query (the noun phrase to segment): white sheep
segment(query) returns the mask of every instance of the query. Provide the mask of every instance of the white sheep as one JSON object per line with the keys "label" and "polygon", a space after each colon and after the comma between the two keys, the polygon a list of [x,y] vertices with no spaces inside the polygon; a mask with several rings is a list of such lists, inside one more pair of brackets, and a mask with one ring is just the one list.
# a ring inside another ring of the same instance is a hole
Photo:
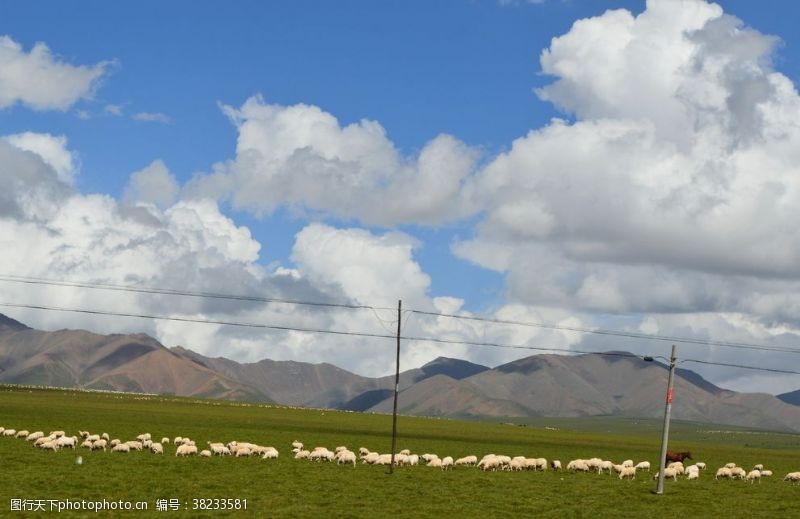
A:
{"label": "white sheep", "polygon": [[170,442],[170,439],[167,437],[162,437],[162,438],[160,442],[162,445],[171,443]]}
{"label": "white sheep", "polygon": [[763,464],[756,464],[753,468],[753,470],[763,471],[764,467]]}
{"label": "white sheep", "polygon": [[176,451],[176,456],[186,456],[197,455],[198,452],[196,446],[192,445],[179,445]]}
{"label": "white sheep", "polygon": [[740,467],[735,467],[729,470],[731,470],[731,479],[739,478],[740,479],[744,480],[746,477],[746,473],[744,469]]}
{"label": "white sheep", "polygon": [[691,471],[687,472],[687,480],[694,480],[699,479],[699,470],[693,470],[695,471]]}
{"label": "white sheep", "polygon": [[130,446],[126,443],[122,443],[115,445],[111,450],[111,452],[128,453],[130,450]]}
{"label": "white sheep", "polygon": [[145,433],[137,436],[136,439],[144,443],[145,441],[153,439],[152,438],[150,433]]}
{"label": "white sheep", "polygon": [[627,460],[625,460],[620,464],[624,467],[634,467],[634,463],[633,460],[629,459]]}
{"label": "white sheep", "polygon": [[68,447],[74,450],[77,446],[77,437],[75,436],[70,437],[62,436],[56,440],[59,447],[62,448]]}
{"label": "white sheep", "polygon": [[302,450],[298,452],[297,452],[294,457],[296,459],[306,459],[310,456],[310,451],[306,450]]}
{"label": "white sheep", "polygon": [[106,450],[107,442],[105,439],[99,439],[92,442],[92,450],[98,450],[102,449],[104,451]]}
{"label": "white sheep", "polygon": [[55,451],[59,450],[59,447],[56,441],[57,440],[50,440],[40,445],[40,448],[47,450],[51,450]]}
{"label": "white sheep", "polygon": [[746,474],[745,479],[745,480],[750,482],[752,485],[757,479],[760,484],[761,472],[760,470],[754,469]]}
{"label": "white sheep", "polygon": [[[359,450],[359,456],[364,456],[368,454],[369,454],[370,451],[366,448],[364,447],[360,447]],[[301,443],[301,447],[302,449],[302,445]]]}
{"label": "white sheep", "polygon": [[86,440],[82,442],[80,446],[82,448],[92,449],[93,442]]}
{"label": "white sheep", "polygon": [[369,452],[369,453],[363,456],[362,457],[362,463],[365,464],[375,464],[380,456],[377,452]]}
{"label": "white sheep", "polygon": [[[668,468],[664,469],[664,477],[665,479],[669,478],[673,478],[674,481],[677,481],[677,472],[675,468]],[[657,480],[659,477],[659,472],[656,472],[653,477],[653,480]]]}
{"label": "white sheep", "polygon": [[452,469],[454,464],[454,459],[450,456],[446,456],[446,457],[442,459],[442,470]]}
{"label": "white sheep", "polygon": [[547,459],[545,458],[536,458],[535,461],[535,465],[534,469],[537,470],[546,471],[548,466]]}
{"label": "white sheep", "polygon": [[[249,457],[252,453],[251,449],[247,447],[241,447],[236,450],[235,457]],[[180,447],[193,447],[191,446],[183,445]],[[195,449],[196,451],[196,446]]]}
{"label": "white sheep", "polygon": [[419,463],[419,455],[415,454],[414,454],[407,456],[406,463],[411,466],[417,466]]}
{"label": "white sheep", "polygon": [[34,441],[44,437],[44,433],[41,431],[38,431],[31,433],[26,437],[26,441]]}
{"label": "white sheep", "polygon": [[209,457],[209,459],[212,455],[210,450],[201,450],[199,454],[200,457]]}
{"label": "white sheep", "polygon": [[567,465],[567,470],[576,471],[589,472],[591,469],[589,465],[585,460],[581,459],[571,460]]}
{"label": "white sheep", "polygon": [[375,464],[380,465],[390,465],[391,463],[391,454],[381,454],[376,461]]}
{"label": "white sheep", "polygon": [[296,440],[294,441],[293,441],[291,445],[293,449],[294,448],[301,449],[302,451],[304,444]]}
{"label": "white sheep", "polygon": [[405,456],[409,456],[411,453],[409,449],[404,449],[400,451],[399,454],[401,454]]}
{"label": "white sheep", "polygon": [[442,468],[443,463],[442,460],[437,457],[430,460],[427,464],[428,467],[438,468]]}
{"label": "white sheep", "polygon": [[94,434],[86,436],[86,440],[91,441],[93,442],[101,439],[100,435]]}
{"label": "white sheep", "polygon": [[[109,444],[112,448],[117,445],[121,443],[121,440],[117,439],[114,439],[110,441]],[[101,440],[104,441],[106,440]]]}
{"label": "white sheep", "polygon": [[725,464],[724,467],[725,468],[732,469],[736,467],[736,464],[732,462]]}
{"label": "white sheep", "polygon": [[800,481],[800,472],[791,472],[786,474],[786,476],[782,479],[785,481],[789,481],[795,483],[799,481]]}
{"label": "white sheep", "polygon": [[645,470],[649,472],[650,472],[651,466],[649,462],[650,461],[642,461],[635,465],[636,470]]}
{"label": "white sheep", "polygon": [[478,467],[485,471],[490,470],[495,471],[502,466],[497,456],[493,455],[489,455],[488,457],[484,457],[478,464]]}
{"label": "white sheep", "polygon": [[183,438],[180,436],[176,436],[173,440],[173,444],[178,444],[181,442]]}
{"label": "white sheep", "polygon": [[16,432],[16,430],[14,429],[5,429],[2,434],[6,437],[11,437],[15,436]]}
{"label": "white sheep", "polygon": [[721,478],[725,479],[729,479],[733,477],[732,476],[731,468],[727,467],[722,467],[717,470],[717,471],[715,475],[715,480],[717,480]]}
{"label": "white sheep", "polygon": [[152,443],[150,447],[150,450],[155,454],[162,454],[162,456],[164,452],[162,443]]}
{"label": "white sheep", "polygon": [[62,436],[65,436],[65,431],[61,430],[59,431],[51,431],[49,435],[55,438],[58,438]]}
{"label": "white sheep", "polygon": [[101,439],[105,439],[107,441],[111,440],[110,439],[110,437],[108,433],[105,432],[101,434]]}
{"label": "white sheep", "polygon": [[764,477],[769,477],[773,476],[773,471],[766,469],[761,471],[761,476]]}
{"label": "white sheep", "polygon": [[133,440],[125,442],[129,447],[130,449],[140,451],[143,449],[143,443],[137,440]]}
{"label": "white sheep", "polygon": [[636,475],[636,468],[633,466],[625,466],[623,465],[622,469],[619,473],[619,479],[624,479],[626,478],[635,479]]}
{"label": "white sheep", "polygon": [[421,457],[425,462],[429,462],[433,459],[438,458],[438,455],[434,454],[426,453],[421,456]]}
{"label": "white sheep", "polygon": [[[279,455],[279,454],[278,450],[273,447],[267,447],[264,451],[262,455],[262,459],[278,459]],[[351,451],[347,451],[345,452],[349,452]]]}
{"label": "white sheep", "polygon": [[[610,475],[615,466],[613,462],[607,460],[603,460],[597,467],[597,473],[602,473],[605,469]],[[623,468],[627,468],[628,466],[624,465],[619,465]],[[632,468],[633,466],[631,463],[630,467]]]}
{"label": "white sheep", "polygon": [[337,465],[344,463],[352,463],[355,468],[356,464],[356,456],[354,452],[347,450],[342,452],[337,461]]}
{"label": "white sheep", "polygon": [[560,460],[552,460],[551,463],[551,467],[554,471],[561,470],[562,468],[562,466]]}
{"label": "white sheep", "polygon": [[509,462],[508,466],[509,470],[514,471],[522,471],[526,466],[526,461],[524,457],[515,457]]}
{"label": "white sheep", "polygon": [[703,462],[698,462],[694,464],[701,470],[705,470],[706,468],[706,464]]}

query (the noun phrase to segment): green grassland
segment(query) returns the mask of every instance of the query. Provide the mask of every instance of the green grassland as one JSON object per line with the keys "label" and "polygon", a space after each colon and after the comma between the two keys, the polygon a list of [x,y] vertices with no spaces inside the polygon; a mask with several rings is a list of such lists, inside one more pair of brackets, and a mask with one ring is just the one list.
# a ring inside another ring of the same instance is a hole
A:
{"label": "green grassland", "polygon": [[[697,481],[667,481],[665,495],[653,496],[654,482],[645,472],[632,481],[620,481],[614,476],[560,472],[487,472],[461,467],[447,472],[425,467],[399,467],[389,476],[386,467],[359,465],[355,468],[292,459],[290,443],[297,438],[309,447],[347,445],[352,451],[362,446],[381,452],[390,452],[391,416],[142,395],[79,392],[2,386],[0,390],[0,427],[33,430],[65,429],[71,436],[84,429],[127,441],[146,431],[157,437],[190,436],[202,448],[207,441],[247,441],[280,449],[279,460],[248,458],[177,458],[171,445],[163,457],[146,452],[123,454],[88,450],[45,452],[18,438],[0,438],[0,517],[24,516],[10,510],[10,499],[146,500],[149,512],[103,512],[97,515],[141,517],[377,517],[402,515],[417,517],[467,516],[608,517],[724,516],[729,517],[800,517],[800,486],[781,481],[786,472],[800,470],[800,436],[675,422],[671,449],[691,451],[697,461],[705,461],[710,469]],[[422,418],[401,416],[398,420],[399,436],[398,447],[456,457],[492,453],[563,460],[593,457],[615,460],[648,460],[656,467],[660,443],[659,421],[612,418],[570,419],[537,418],[514,424]],[[738,481],[714,481],[713,470],[730,461],[747,468],[759,462],[775,471],[774,477],[753,485]],[[199,511],[190,509],[194,498],[247,498],[247,512]],[[178,511],[155,512],[156,499],[178,499],[189,507]],[[85,517],[93,512],[62,512],[59,517]],[[79,454],[84,463],[74,463]]]}

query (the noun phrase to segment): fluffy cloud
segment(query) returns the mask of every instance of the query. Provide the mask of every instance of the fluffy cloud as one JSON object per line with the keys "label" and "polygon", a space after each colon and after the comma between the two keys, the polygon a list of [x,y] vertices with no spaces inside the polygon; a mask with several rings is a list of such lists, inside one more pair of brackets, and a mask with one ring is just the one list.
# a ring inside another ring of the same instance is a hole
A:
{"label": "fluffy cloud", "polygon": [[72,184],[77,168],[77,160],[75,154],[67,148],[67,140],[65,136],[56,136],[45,133],[23,132],[23,133],[6,136],[4,139],[19,149],[37,154],[44,162],[55,170],[59,180],[68,184]]}
{"label": "fluffy cloud", "polygon": [[132,174],[124,194],[124,199],[130,202],[138,202],[152,203],[162,207],[170,206],[177,198],[180,188],[176,179],[161,160],[156,160],[145,168]]}
{"label": "fluffy cloud", "polygon": [[66,110],[79,100],[90,98],[102,77],[107,73],[111,62],[103,62],[90,66],[74,66],[55,57],[45,43],[36,43],[29,52],[25,52],[21,45],[8,36],[0,36],[0,110],[20,103],[36,110]]}
{"label": "fluffy cloud", "polygon": [[236,159],[211,174],[198,177],[186,189],[190,196],[230,197],[234,207],[266,215],[281,206],[340,218],[357,219],[363,223],[388,226],[400,223],[436,224],[461,217],[473,212],[463,201],[464,182],[473,171],[477,154],[452,136],[441,135],[427,143],[416,157],[403,157],[377,122],[365,120],[342,127],[335,117],[315,106],[305,105],[282,106],[265,104],[261,97],[252,97],[241,108],[223,107],[239,130]]}
{"label": "fluffy cloud", "polygon": [[638,17],[622,9],[576,22],[568,33],[558,38],[541,54],[542,70],[558,78],[538,94],[577,116],[577,122],[556,121],[515,141],[510,151],[499,156],[480,173],[475,189],[486,212],[473,239],[456,244],[455,252],[481,265],[508,273],[509,294],[516,301],[603,312],[741,312],[770,319],[781,317],[778,301],[798,307],[791,293],[800,287],[800,232],[796,224],[800,216],[800,99],[790,80],[770,67],[770,54],[775,40],[743,26],[740,20],[724,14],[718,6],[700,1],[667,2],[653,0]]}

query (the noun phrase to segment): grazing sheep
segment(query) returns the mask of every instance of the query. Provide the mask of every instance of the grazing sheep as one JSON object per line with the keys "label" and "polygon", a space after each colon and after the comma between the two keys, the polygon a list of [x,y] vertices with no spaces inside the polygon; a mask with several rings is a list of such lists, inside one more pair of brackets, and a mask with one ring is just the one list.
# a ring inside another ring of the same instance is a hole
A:
{"label": "grazing sheep", "polygon": [[744,480],[746,476],[746,473],[744,469],[740,467],[735,467],[729,470],[731,470],[731,479],[739,478],[740,479]]}
{"label": "grazing sheep", "polygon": [[478,467],[485,471],[490,470],[495,471],[502,466],[500,461],[498,457],[494,455],[489,455],[488,457],[484,457],[478,464]]}
{"label": "grazing sheep", "polygon": [[153,442],[152,441],[148,439],[149,440],[144,440],[142,443],[143,448],[145,449],[149,449],[151,446]]}
{"label": "grazing sheep", "polygon": [[292,448],[296,448],[302,450],[304,445],[300,442],[296,440],[291,443]]}
{"label": "grazing sheep", "polygon": [[27,430],[21,430],[17,432],[15,436],[17,438],[27,438],[27,436],[31,433]]}
{"label": "grazing sheep", "polygon": [[433,459],[438,458],[438,455],[434,454],[426,453],[421,456],[421,457],[424,461],[429,462]]}
{"label": "grazing sheep", "polygon": [[180,436],[176,436],[173,440],[173,444],[178,444],[181,442],[183,438]]}
{"label": "grazing sheep", "polygon": [[761,472],[761,476],[764,477],[769,477],[773,476],[773,471],[769,470],[762,470]]}
{"label": "grazing sheep", "polygon": [[342,452],[337,461],[337,465],[344,463],[352,463],[355,468],[356,464],[356,455],[352,451],[346,450]]}
{"label": "grazing sheep", "polygon": [[152,443],[150,447],[150,450],[155,454],[162,454],[162,456],[164,452],[162,443]]}
{"label": "grazing sheep", "polygon": [[209,457],[209,459],[212,455],[210,450],[201,450],[199,454],[200,457]]}
{"label": "grazing sheep", "polygon": [[380,465],[390,465],[391,463],[391,454],[381,454],[376,461],[375,464]]}
{"label": "grazing sheep", "polygon": [[619,480],[627,478],[635,479],[636,475],[636,468],[633,466],[625,466],[623,465],[622,469],[619,473]]}
{"label": "grazing sheep", "polygon": [[[612,470],[615,466],[612,461],[604,460],[597,466],[597,473],[602,473],[605,469],[610,475]],[[623,468],[628,468],[624,464],[619,466]],[[632,468],[633,466],[631,463],[630,467]]]}
{"label": "grazing sheep", "polygon": [[725,467],[723,467],[718,469],[715,475],[715,480],[717,480],[721,478],[725,479],[729,479],[733,477],[732,476],[731,468]]}
{"label": "grazing sheep", "polygon": [[699,479],[699,470],[693,470],[695,471],[691,471],[687,472],[687,480],[694,480]]}
{"label": "grazing sheep", "polygon": [[694,464],[701,470],[705,470],[706,468],[706,464],[703,462],[698,462]]}
{"label": "grazing sheep", "polygon": [[334,448],[334,453],[338,453],[342,451],[348,450],[346,446],[338,446]]}
{"label": "grazing sheep", "polygon": [[86,440],[91,441],[93,442],[101,439],[100,436],[101,435],[94,434],[86,437]]}
{"label": "grazing sheep", "polygon": [[548,464],[546,459],[544,458],[536,458],[535,461],[536,463],[534,468],[537,470],[546,471],[547,469]]}
{"label": "grazing sheep", "polygon": [[47,450],[59,451],[59,447],[56,441],[54,440],[50,440],[40,445],[40,448]]}
{"label": "grazing sheep", "polygon": [[[112,447],[113,447],[121,443],[121,440],[117,439],[114,439],[110,441],[109,445]],[[103,441],[105,441],[104,439]]]}
{"label": "grazing sheep", "polygon": [[160,442],[162,445],[171,443],[170,442],[170,439],[167,437],[162,437],[162,438]]}
{"label": "grazing sheep", "polygon": [[589,465],[586,461],[581,459],[580,459],[570,461],[567,465],[567,470],[576,471],[589,472],[591,469]]}
{"label": "grazing sheep", "polygon": [[70,437],[62,436],[57,439],[56,441],[59,447],[62,448],[68,447],[74,450],[77,446],[77,436]]}
{"label": "grazing sheep", "polygon": [[115,445],[111,450],[111,452],[113,452],[128,453],[130,450],[130,446],[126,443],[122,443]]}
{"label": "grazing sheep", "polygon": [[551,467],[554,471],[561,470],[562,468],[562,466],[560,460],[552,460],[551,463]]}
{"label": "grazing sheep", "polygon": [[442,459],[442,464],[441,466],[442,470],[452,469],[454,464],[454,459],[450,456],[446,456],[446,457]]}
{"label": "grazing sheep", "polygon": [[[252,453],[251,449],[247,447],[242,447],[236,450],[235,457],[249,457]],[[193,447],[191,446],[183,445],[180,447]],[[196,446],[195,449],[196,451]]]}
{"label": "grazing sheep", "polygon": [[26,437],[26,441],[34,441],[44,437],[44,435],[42,431],[38,431],[31,433]]}
{"label": "grazing sheep", "polygon": [[360,447],[359,450],[359,456],[364,456],[368,454],[369,454],[370,451],[366,448],[364,447]]}
{"label": "grazing sheep", "polygon": [[374,452],[369,452],[369,453],[363,456],[362,459],[362,463],[365,464],[375,464],[377,461],[380,455],[378,453]]}
{"label": "grazing sheep", "polygon": [[427,464],[428,467],[441,468],[443,464],[442,460],[437,457],[430,460]]}
{"label": "grazing sheep", "polygon": [[[263,452],[262,459],[278,459],[279,455],[279,452],[273,447],[267,447],[265,451]],[[353,453],[353,457],[355,460],[355,456]],[[346,452],[351,452],[349,451],[343,451]]]}
{"label": "grazing sheep", "polygon": [[306,450],[302,450],[298,452],[297,452],[294,457],[296,459],[306,459],[310,456],[310,451]]}
{"label": "grazing sheep", "polygon": [[92,449],[93,442],[86,440],[82,442],[80,446],[82,448]]}
{"label": "grazing sheep", "polygon": [[463,457],[456,460],[455,460],[454,464],[457,465],[473,465],[477,464],[478,460],[477,461],[477,456],[471,455],[469,456]]}
{"label": "grazing sheep", "polygon": [[419,455],[415,454],[414,454],[407,456],[406,463],[411,466],[417,466],[419,463]]}
{"label": "grazing sheep", "polygon": [[[664,469],[664,477],[665,479],[669,478],[673,478],[674,481],[677,481],[677,471],[673,468],[668,468]],[[657,480],[659,477],[659,472],[656,472],[653,477],[653,480]]]}
{"label": "grazing sheep", "polygon": [[785,481],[790,481],[793,483],[800,481],[800,472],[791,472],[786,474],[786,476],[782,479]]}
{"label": "grazing sheep", "polygon": [[650,473],[651,466],[649,462],[650,461],[642,461],[635,465],[636,470],[646,470]]}
{"label": "grazing sheep", "polygon": [[732,462],[725,464],[724,466],[725,468],[732,469],[736,467],[736,464]]}
{"label": "grazing sheep", "polygon": [[624,467],[634,467],[634,465],[633,460],[627,459],[629,460],[625,460],[620,464]]}
{"label": "grazing sheep", "polygon": [[15,436],[16,432],[16,430],[14,429],[5,429],[2,434],[6,437],[11,437]]}
{"label": "grazing sheep", "polygon": [[92,442],[92,450],[98,450],[102,449],[104,451],[106,450],[107,442],[105,439],[99,439],[97,440]]}
{"label": "grazing sheep", "polygon": [[763,471],[763,467],[764,468],[763,464],[756,464],[753,468],[753,470]]}
{"label": "grazing sheep", "polygon": [[142,442],[136,440],[132,440],[130,441],[124,442],[130,447],[128,448],[135,450],[140,451],[144,448]]}
{"label": "grazing sheep", "polygon": [[411,453],[409,449],[404,449],[398,453],[406,456],[409,456]]}
{"label": "grazing sheep", "polygon": [[526,462],[524,457],[515,457],[510,461],[508,466],[509,470],[514,471],[522,471],[526,466]]}
{"label": "grazing sheep", "polygon": [[196,446],[192,445],[179,445],[176,451],[176,456],[186,456],[197,455],[198,452]]}
{"label": "grazing sheep", "polygon": [[106,439],[104,440],[109,441],[110,437],[108,434],[108,433],[105,432],[101,434],[101,439]]}
{"label": "grazing sheep", "polygon": [[145,433],[137,436],[136,439],[144,443],[144,442],[152,439],[151,434],[149,433]]}
{"label": "grazing sheep", "polygon": [[761,473],[759,470],[755,469],[746,474],[745,479],[745,480],[750,482],[752,484],[756,479],[760,484]]}
{"label": "grazing sheep", "polygon": [[57,439],[58,438],[62,436],[65,436],[65,431],[61,430],[59,431],[52,431],[49,436],[51,436]]}

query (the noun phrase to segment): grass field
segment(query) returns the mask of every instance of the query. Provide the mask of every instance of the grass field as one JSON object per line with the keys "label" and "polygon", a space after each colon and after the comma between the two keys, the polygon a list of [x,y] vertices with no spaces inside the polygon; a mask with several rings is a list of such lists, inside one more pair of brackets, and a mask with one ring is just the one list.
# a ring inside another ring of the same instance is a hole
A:
{"label": "grass field", "polygon": [[[629,482],[605,475],[544,472],[482,472],[472,467],[445,472],[425,467],[400,467],[390,476],[385,467],[360,465],[353,467],[293,460],[289,445],[295,438],[312,447],[346,445],[354,452],[361,445],[380,452],[390,452],[391,416],[147,396],[5,387],[0,387],[0,427],[48,431],[64,428],[70,436],[83,429],[128,441],[144,431],[156,437],[190,436],[202,448],[207,441],[247,441],[277,447],[282,454],[278,460],[247,458],[176,458],[172,446],[163,457],[144,452],[116,454],[84,450],[47,452],[32,447],[22,439],[0,438],[0,468],[4,478],[0,490],[0,517],[24,515],[10,510],[11,498],[148,501],[149,512],[104,512],[101,516],[160,517],[376,517],[404,515],[418,517],[466,516],[609,517],[684,516],[687,512],[699,517],[800,517],[800,487],[782,481],[783,474],[800,469],[800,436],[675,422],[670,448],[690,451],[710,468],[696,481],[667,482],[665,496],[652,495],[655,484],[646,473]],[[529,419],[524,425],[430,419],[400,416],[398,449],[408,448],[417,453],[429,452],[456,457],[493,453],[563,460],[594,456],[619,462],[624,459],[649,460],[656,467],[660,443],[659,422],[609,418],[591,419]],[[738,481],[714,481],[713,470],[731,461],[748,469],[758,462],[775,471],[774,477],[753,485]],[[199,511],[191,509],[195,498],[247,499],[247,512]],[[179,499],[180,511],[156,512],[157,499]],[[62,512],[59,517],[85,517],[93,512]],[[74,463],[79,454],[84,463]]]}

